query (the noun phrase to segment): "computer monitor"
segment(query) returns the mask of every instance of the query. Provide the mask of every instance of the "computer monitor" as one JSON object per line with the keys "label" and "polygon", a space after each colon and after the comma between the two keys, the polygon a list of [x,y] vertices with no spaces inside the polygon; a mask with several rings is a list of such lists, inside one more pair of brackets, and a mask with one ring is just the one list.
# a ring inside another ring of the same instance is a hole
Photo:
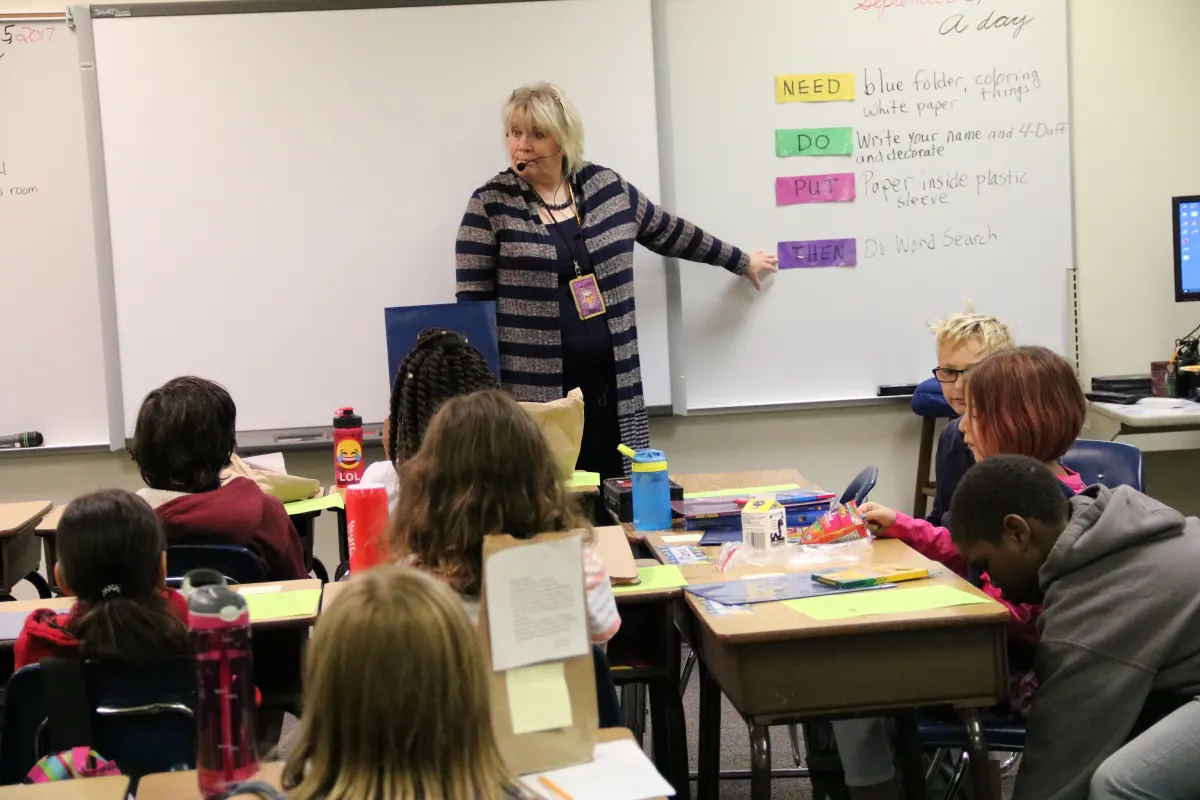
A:
{"label": "computer monitor", "polygon": [[1174,240],[1174,270],[1176,302],[1200,301],[1200,195],[1172,197]]}

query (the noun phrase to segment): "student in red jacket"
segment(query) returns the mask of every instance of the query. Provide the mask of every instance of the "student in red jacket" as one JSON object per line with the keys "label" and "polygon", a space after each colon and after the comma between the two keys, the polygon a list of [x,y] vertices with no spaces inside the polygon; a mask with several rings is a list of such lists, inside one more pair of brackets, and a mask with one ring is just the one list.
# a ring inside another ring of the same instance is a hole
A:
{"label": "student in red jacket", "polygon": [[[1063,357],[1043,347],[1026,346],[993,352],[972,368],[966,382],[966,408],[960,424],[964,439],[978,462],[1000,454],[1029,456],[1045,464],[1058,479],[1064,497],[1071,497],[1085,488],[1079,476],[1060,462],[1080,433],[1086,416],[1086,401],[1073,368]],[[851,798],[855,800],[891,800],[897,796],[887,734],[880,719],[834,721],[834,730]],[[983,591],[1008,608],[1012,617],[1007,627],[1011,675],[1008,710],[1023,718],[1027,713],[1037,684],[1032,672],[1033,656],[1039,640],[1038,621],[1042,606],[1005,598],[986,572],[972,577]],[[949,530],[871,502],[860,509],[878,536],[900,539],[918,552],[967,578],[972,568],[951,539]]]}
{"label": "student in red jacket", "polygon": [[158,512],[169,544],[225,544],[246,547],[263,561],[272,581],[308,578],[301,541],[280,500],[263,493],[253,481],[239,476],[222,485],[219,473],[228,465],[235,448],[236,407],[228,392],[219,384],[196,377],[179,377],[150,392],[142,403],[136,424],[132,454],[148,487],[137,492]]}
{"label": "student in red jacket", "polygon": [[74,499],[65,510],[56,532],[59,558],[54,570],[57,582],[65,593],[79,598],[71,610],[63,615],[50,609],[35,610],[26,620],[15,647],[16,669],[49,657],[78,656],[84,658],[114,659],[137,664],[191,653],[186,623],[188,607],[182,595],[166,587],[165,538],[155,513],[139,497],[122,490],[105,490]]}

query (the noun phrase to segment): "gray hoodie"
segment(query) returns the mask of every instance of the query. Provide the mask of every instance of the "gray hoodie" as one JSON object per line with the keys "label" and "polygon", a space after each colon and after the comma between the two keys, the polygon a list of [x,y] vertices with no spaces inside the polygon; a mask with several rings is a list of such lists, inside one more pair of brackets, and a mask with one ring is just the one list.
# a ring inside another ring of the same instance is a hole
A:
{"label": "gray hoodie", "polygon": [[1029,717],[1023,761],[1012,800],[1085,800],[1090,778],[1102,761],[1126,742],[1151,690],[1200,695],[1200,519],[1183,515],[1126,486],[1112,490],[1094,485],[1072,500],[1072,518],[1039,571],[1039,583],[1045,595],[1034,669],[1040,684]]}

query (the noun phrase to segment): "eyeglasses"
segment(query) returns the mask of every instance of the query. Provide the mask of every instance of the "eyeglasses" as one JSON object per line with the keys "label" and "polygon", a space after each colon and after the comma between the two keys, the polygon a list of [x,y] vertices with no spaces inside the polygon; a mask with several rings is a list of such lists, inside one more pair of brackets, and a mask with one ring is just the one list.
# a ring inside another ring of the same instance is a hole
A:
{"label": "eyeglasses", "polygon": [[536,98],[549,97],[557,107],[560,113],[565,114],[561,99],[558,96],[556,92],[548,89],[517,89],[512,92],[510,96],[510,102],[521,102],[535,99]]}
{"label": "eyeglasses", "polygon": [[963,369],[956,369],[939,367],[933,369],[932,373],[939,383],[947,384],[956,382],[959,377],[967,374],[971,368]]}

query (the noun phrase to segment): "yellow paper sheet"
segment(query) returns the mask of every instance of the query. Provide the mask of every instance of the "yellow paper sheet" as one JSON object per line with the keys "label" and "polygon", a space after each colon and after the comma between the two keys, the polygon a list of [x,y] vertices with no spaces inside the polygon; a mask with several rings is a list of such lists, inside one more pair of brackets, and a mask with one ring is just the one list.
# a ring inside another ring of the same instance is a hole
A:
{"label": "yellow paper sheet", "polygon": [[969,604],[988,603],[992,601],[949,586],[936,585],[925,587],[901,588],[885,591],[850,592],[784,601],[784,605],[796,611],[819,621],[825,621],[860,616],[905,613]]}
{"label": "yellow paper sheet", "polygon": [[569,488],[590,487],[596,487],[600,486],[601,480],[599,473],[580,471],[575,471],[567,483]]}
{"label": "yellow paper sheet", "polygon": [[342,495],[337,493],[333,493],[329,495],[284,504],[285,511],[290,515],[294,515],[333,508],[344,508],[344,501]]}
{"label": "yellow paper sheet", "polygon": [[511,719],[514,733],[519,734],[570,727],[573,722],[568,686],[565,678],[563,661],[554,661],[508,670],[505,674]]}
{"label": "yellow paper sheet", "polygon": [[853,100],[855,96],[855,82],[854,75],[849,73],[809,74],[778,75],[775,79],[776,99],[777,103]]}
{"label": "yellow paper sheet", "polygon": [[315,615],[320,601],[321,589],[282,591],[275,593],[254,593],[245,596],[252,622]]}
{"label": "yellow paper sheet", "polygon": [[638,572],[639,584],[613,587],[613,594],[633,593],[641,591],[656,590],[667,588],[676,588],[685,586],[688,582],[677,565],[661,565],[655,566],[639,567]]}

